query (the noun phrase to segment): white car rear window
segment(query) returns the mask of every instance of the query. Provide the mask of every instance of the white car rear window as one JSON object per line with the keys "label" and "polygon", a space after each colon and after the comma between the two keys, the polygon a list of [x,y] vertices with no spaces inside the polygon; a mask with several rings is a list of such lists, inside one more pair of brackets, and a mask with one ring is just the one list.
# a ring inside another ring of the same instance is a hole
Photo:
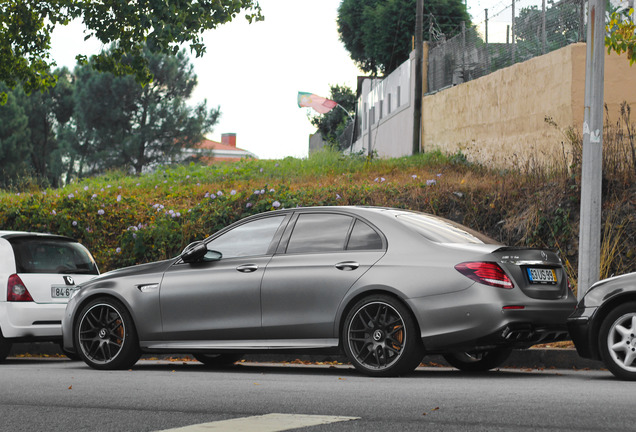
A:
{"label": "white car rear window", "polygon": [[17,273],[41,273],[64,274],[99,274],[93,258],[85,247],[76,242],[62,238],[22,237],[8,239],[14,250]]}

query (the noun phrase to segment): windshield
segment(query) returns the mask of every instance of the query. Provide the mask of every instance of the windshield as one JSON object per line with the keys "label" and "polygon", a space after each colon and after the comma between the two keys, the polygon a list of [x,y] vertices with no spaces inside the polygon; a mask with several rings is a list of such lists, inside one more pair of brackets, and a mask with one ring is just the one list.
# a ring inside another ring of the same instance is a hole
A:
{"label": "windshield", "polygon": [[61,238],[31,237],[17,237],[9,240],[13,248],[16,261],[16,268],[18,273],[43,273],[66,274],[99,274],[98,270],[93,258],[88,251],[79,243]]}
{"label": "windshield", "polygon": [[422,213],[414,213],[401,213],[396,215],[397,220],[420,234],[430,240],[439,243],[489,244],[500,244],[492,238],[475,231],[467,227],[449,220],[439,217]]}

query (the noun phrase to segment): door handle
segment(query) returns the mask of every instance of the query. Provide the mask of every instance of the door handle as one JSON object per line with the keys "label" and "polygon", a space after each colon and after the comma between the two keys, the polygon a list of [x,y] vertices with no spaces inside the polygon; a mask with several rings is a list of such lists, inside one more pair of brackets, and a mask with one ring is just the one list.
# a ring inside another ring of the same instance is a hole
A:
{"label": "door handle", "polygon": [[346,262],[341,262],[336,264],[335,267],[340,270],[347,271],[351,271],[356,269],[359,267],[359,263],[358,263],[354,261],[344,261]]}
{"label": "door handle", "polygon": [[252,264],[245,264],[237,267],[236,268],[237,271],[245,273],[248,273],[256,271],[258,269],[258,265]]}

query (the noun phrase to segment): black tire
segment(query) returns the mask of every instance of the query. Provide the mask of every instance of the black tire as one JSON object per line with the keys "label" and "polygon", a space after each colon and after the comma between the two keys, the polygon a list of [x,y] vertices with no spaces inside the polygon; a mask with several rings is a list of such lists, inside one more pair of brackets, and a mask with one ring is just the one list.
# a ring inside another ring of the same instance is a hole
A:
{"label": "black tire", "polygon": [[636,380],[636,302],[630,302],[621,305],[612,310],[605,318],[601,325],[599,333],[599,350],[603,361],[608,370],[618,378],[632,381]]}
{"label": "black tire", "polygon": [[64,349],[63,344],[60,343],[60,348],[63,354],[69,359],[73,361],[79,361],[83,359],[77,353],[68,351]]}
{"label": "black tire", "polygon": [[1,330],[0,331],[0,362],[5,360],[11,350],[12,346],[12,342],[9,340],[3,337]]}
{"label": "black tire", "polygon": [[509,357],[513,349],[503,348],[498,348],[487,351],[471,352],[451,353],[443,355],[444,359],[452,366],[462,371],[471,372],[484,372],[498,367],[504,363]]}
{"label": "black tire", "polygon": [[231,366],[237,361],[241,359],[241,354],[206,354],[196,353],[192,354],[194,358],[208,367],[216,367]]}
{"label": "black tire", "polygon": [[80,357],[92,368],[103,370],[128,369],[136,363],[141,354],[135,327],[132,319],[129,313],[122,303],[113,298],[105,297],[93,300],[84,306],[79,314],[74,326],[73,334],[75,346]]}
{"label": "black tire", "polygon": [[356,369],[369,376],[384,377],[401,375],[412,372],[420,363],[424,355],[424,349],[418,326],[409,309],[402,303],[391,296],[379,294],[366,297],[356,303],[346,316],[342,332],[342,343],[346,354]]}

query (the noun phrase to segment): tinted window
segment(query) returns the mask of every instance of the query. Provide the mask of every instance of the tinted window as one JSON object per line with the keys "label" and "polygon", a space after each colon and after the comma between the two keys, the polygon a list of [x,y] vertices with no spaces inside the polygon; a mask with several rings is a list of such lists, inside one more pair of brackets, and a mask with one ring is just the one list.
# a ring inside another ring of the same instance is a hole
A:
{"label": "tinted window", "polygon": [[41,237],[31,237],[29,238],[13,238],[9,240],[13,248],[16,260],[16,268],[18,273],[43,273],[66,274],[98,274],[98,270],[92,256],[83,246],[76,242],[62,239],[49,239]]}
{"label": "tinted window", "polygon": [[352,218],[348,216],[335,214],[319,214],[301,214],[298,218],[291,236],[287,249],[287,253],[327,252],[344,250],[345,243],[347,235],[351,226]]}
{"label": "tinted window", "polygon": [[266,254],[276,232],[283,220],[285,216],[278,216],[260,219],[243,224],[231,230],[210,242],[207,245],[208,250],[214,250],[222,253],[223,258],[230,258],[234,257],[262,255]]}
{"label": "tinted window", "polygon": [[441,243],[474,243],[479,244],[483,243],[492,244],[499,244],[495,240],[462,225],[443,218],[438,217],[421,213],[404,213],[397,215],[397,220],[401,222],[430,240]]}
{"label": "tinted window", "polygon": [[347,250],[367,250],[382,249],[382,239],[379,234],[368,225],[360,220],[356,220],[355,224],[353,229],[347,246]]}

